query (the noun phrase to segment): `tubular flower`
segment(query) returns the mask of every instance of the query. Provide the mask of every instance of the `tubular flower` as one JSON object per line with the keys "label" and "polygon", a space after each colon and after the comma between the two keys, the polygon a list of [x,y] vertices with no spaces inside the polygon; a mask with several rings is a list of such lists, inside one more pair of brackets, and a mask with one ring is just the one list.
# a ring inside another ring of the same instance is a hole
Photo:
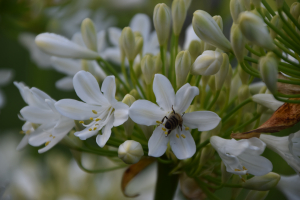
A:
{"label": "tubular flower", "polygon": [[266,144],[257,138],[244,139],[237,141],[234,139],[229,140],[221,138],[217,136],[213,136],[210,140],[211,145],[216,149],[219,155],[224,163],[226,167],[227,172],[239,175],[245,175],[247,172],[256,176],[261,176],[266,174],[270,172],[273,167],[271,162],[267,159],[261,156],[260,156],[263,152],[266,146]]}
{"label": "tubular flower", "polygon": [[[79,137],[82,140],[86,140],[86,139],[95,135],[102,129],[102,133],[98,134],[96,141],[99,146],[102,147],[105,145],[111,134],[111,128],[114,126],[118,126],[124,123],[128,118],[128,113],[129,107],[125,104],[121,102],[118,102],[115,98],[116,89],[115,78],[114,76],[107,76],[104,80],[102,84],[101,91],[97,81],[91,73],[83,71],[79,71],[73,78],[73,83],[75,91],[81,100],[85,102],[69,99],[65,99],[58,101],[55,105],[56,109],[63,115],[70,118],[77,120],[81,120],[80,122],[86,128],[81,131],[76,132],[75,135]],[[90,124],[84,124],[84,120],[91,120]]]}
{"label": "tubular flower", "polygon": [[[184,113],[190,105],[195,96],[199,94],[199,91],[197,87],[192,86],[188,83],[184,85],[175,93],[170,81],[164,76],[160,74],[156,74],[153,83],[153,90],[156,97],[156,101],[158,105],[146,100],[136,100],[131,106],[129,110],[129,117],[135,122],[139,124],[149,126],[158,124],[148,142],[149,151],[148,156],[159,157],[165,153],[169,141],[172,149],[172,150],[178,159],[184,159],[192,157],[196,150],[195,142],[191,134],[188,130],[196,128],[200,131],[207,131],[216,127],[220,121],[219,117],[216,113],[208,111],[198,111],[184,114]],[[171,118],[176,113],[178,118],[182,118],[182,124],[178,123],[172,123],[172,128],[166,125],[168,120],[170,119],[174,122]]]}
{"label": "tubular flower", "polygon": [[[54,106],[55,101],[48,95],[42,91],[36,88],[32,88],[30,89],[23,84],[15,82],[14,84],[18,87],[22,96],[24,100],[29,106],[22,108],[20,112],[24,121],[26,121],[22,128],[26,134],[20,143],[17,148],[18,150],[24,147],[28,143],[33,146],[39,146],[45,143],[46,146],[37,152],[42,153],[48,150],[54,146],[75,126],[74,121],[58,113]],[[32,124],[40,125],[34,131]]]}

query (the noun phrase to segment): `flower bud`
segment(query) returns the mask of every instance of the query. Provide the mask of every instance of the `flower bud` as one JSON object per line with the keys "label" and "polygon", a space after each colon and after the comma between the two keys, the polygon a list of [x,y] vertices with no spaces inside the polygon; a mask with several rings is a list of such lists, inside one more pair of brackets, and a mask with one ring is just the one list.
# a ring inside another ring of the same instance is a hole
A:
{"label": "flower bud", "polygon": [[238,65],[237,69],[238,67],[238,73],[241,81],[243,85],[249,84],[248,83],[250,75],[242,69],[240,65]]}
{"label": "flower bud", "polygon": [[[279,16],[278,15],[274,15],[271,21],[271,22],[277,29],[281,30],[283,25],[283,24]],[[272,29],[270,29],[270,34],[273,39],[277,36],[277,33]]]}
{"label": "flower bud", "polygon": [[212,92],[215,92],[216,90],[215,80],[215,76],[210,76],[208,83],[209,86]]}
{"label": "flower bud", "polygon": [[261,57],[259,61],[261,78],[265,83],[270,92],[275,93],[277,93],[277,85],[278,67],[278,63],[276,59],[272,56],[268,56],[268,53],[267,56]]}
{"label": "flower bud", "polygon": [[133,140],[127,140],[119,146],[118,151],[118,157],[123,160],[126,164],[132,164],[137,163],[144,154],[142,147],[140,143]]}
{"label": "flower bud", "polygon": [[220,69],[215,75],[215,80],[216,90],[220,90],[223,86],[224,83],[227,76],[228,71],[229,67],[229,59],[227,54],[226,53],[222,53],[223,59],[223,61],[221,65]]}
{"label": "flower bud", "polygon": [[175,64],[176,80],[177,88],[179,88],[186,83],[186,79],[191,67],[191,57],[189,51],[185,50],[187,51],[182,51],[178,53],[176,57]]}
{"label": "flower bud", "polygon": [[202,54],[204,50],[204,44],[206,44],[202,41],[194,40],[192,40],[189,45],[188,50],[191,56],[191,62],[194,63],[194,62],[198,56]]}
{"label": "flower bud", "polygon": [[129,61],[131,61],[135,59],[136,55],[136,45],[135,40],[136,42],[135,36],[130,27],[126,27],[122,30],[121,37],[122,37],[121,42],[124,44],[122,44],[125,54]]}
{"label": "flower bud", "polygon": [[148,54],[144,56],[141,62],[141,66],[142,72],[144,76],[146,84],[148,85],[152,84],[152,81],[154,77],[155,71],[155,64],[153,58],[153,56]]}
{"label": "flower bud", "polygon": [[230,89],[231,85],[232,77],[233,74],[231,65],[229,64],[227,75],[224,83],[224,87],[228,89]]}
{"label": "flower bud", "polygon": [[139,36],[135,36],[135,45],[136,43],[135,52],[135,58],[138,54],[142,54],[143,52],[142,53],[143,47],[143,37]]}
{"label": "flower bud", "polygon": [[180,33],[184,22],[186,17],[186,8],[185,1],[183,0],[173,0],[172,5],[172,13],[173,31],[175,36],[179,36]]}
{"label": "flower bud", "polygon": [[244,49],[245,49],[245,45],[246,41],[242,33],[239,28],[239,25],[235,24],[233,24],[231,28],[230,36],[230,40],[231,42],[232,48],[236,57],[238,61],[243,61],[245,52]]}
{"label": "flower bud", "polygon": [[275,48],[275,46],[269,34],[268,30],[265,25],[265,24],[261,18],[251,12],[246,11],[242,13],[241,13],[239,17],[239,26],[241,31],[245,37],[247,39],[255,44],[264,48],[269,49],[271,50]]}
{"label": "flower bud", "polygon": [[222,31],[216,22],[211,16],[211,15],[206,12],[201,10],[194,11],[192,23],[193,24],[193,28],[196,34],[200,39],[225,51],[230,51],[231,47],[230,43],[226,38],[222,32]]}
{"label": "flower bud", "polygon": [[268,174],[261,176],[256,176],[248,180],[244,183],[243,184],[243,188],[254,190],[262,191],[266,191],[271,189],[272,188],[276,186],[280,179],[280,175],[276,173],[270,172]]}
{"label": "flower bud", "polygon": [[163,46],[167,41],[169,37],[171,25],[171,15],[169,7],[165,4],[163,3],[159,3],[161,4],[157,4],[154,9],[153,20],[154,25],[157,35],[157,36],[160,46]]}
{"label": "flower bud", "polygon": [[219,15],[215,15],[217,16],[213,16],[213,18],[218,25],[222,32],[223,30],[223,24],[222,17]]}
{"label": "flower bud", "polygon": [[223,57],[222,54],[216,51],[206,50],[208,51],[204,51],[196,60],[193,65],[192,69],[192,73],[194,74],[207,76],[216,74],[218,72],[223,61]]}
{"label": "flower bud", "polygon": [[248,85],[243,85],[239,88],[238,93],[238,97],[239,103],[243,102],[245,100],[250,97],[250,91]]}
{"label": "flower bud", "polygon": [[[125,134],[128,136],[130,136],[132,134],[134,126],[134,123],[130,117],[129,117],[127,121],[123,124],[125,130]],[[122,101],[122,102],[126,104],[130,107],[136,99],[131,95],[130,94],[126,94]]]}
{"label": "flower bud", "polygon": [[290,12],[293,17],[297,20],[300,15],[300,3],[298,2],[294,2],[290,7]]}
{"label": "flower bud", "polygon": [[246,199],[244,200],[264,200],[267,196],[269,192],[270,191],[261,191],[251,190],[246,197]]}
{"label": "flower bud", "polygon": [[36,44],[40,49],[49,54],[60,57],[72,58],[85,59],[96,59],[100,57],[97,52],[91,51],[91,50],[81,46],[59,35],[51,33],[43,33],[36,36],[35,41]]}
{"label": "flower bud", "polygon": [[193,0],[184,0],[185,4],[185,6],[186,10],[188,10],[192,1]]}
{"label": "flower bud", "polygon": [[141,66],[141,62],[136,62],[138,63],[134,63],[133,69],[136,76],[138,79],[140,77],[142,73]]}
{"label": "flower bud", "polygon": [[244,5],[246,9],[246,10],[250,11],[251,9],[251,0],[242,0],[244,1]]}
{"label": "flower bud", "polygon": [[215,51],[216,49],[216,47],[208,43],[204,43],[204,51],[209,50]]}
{"label": "flower bud", "polygon": [[155,74],[158,73],[160,73],[162,68],[162,63],[161,58],[159,53],[158,55],[153,57],[155,65]]}
{"label": "flower bud", "polygon": [[87,18],[83,20],[81,26],[81,30],[82,38],[87,48],[88,48],[94,51],[97,51],[97,35],[96,30],[94,24],[92,20],[88,18]]}
{"label": "flower bud", "polygon": [[132,89],[134,90],[131,90],[129,94],[133,96],[135,99],[139,99],[140,97],[138,91],[136,89]]}
{"label": "flower bud", "polygon": [[245,11],[246,9],[245,10],[244,0],[230,0],[230,12],[234,23],[237,24],[238,24],[238,18],[240,13]]}

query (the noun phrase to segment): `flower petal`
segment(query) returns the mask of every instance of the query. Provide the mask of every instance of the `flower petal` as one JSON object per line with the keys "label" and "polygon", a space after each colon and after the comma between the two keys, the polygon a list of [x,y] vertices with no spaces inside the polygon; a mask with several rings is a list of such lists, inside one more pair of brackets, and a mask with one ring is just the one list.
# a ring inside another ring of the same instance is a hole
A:
{"label": "flower petal", "polygon": [[102,130],[102,135],[98,134],[96,140],[97,144],[101,147],[104,147],[109,138],[110,138],[111,134],[111,129],[113,126],[114,121],[113,117],[109,119],[109,120]]}
{"label": "flower petal", "polygon": [[193,40],[197,40],[200,41],[199,37],[195,34],[192,24],[190,24],[186,30],[185,35],[185,37],[184,46],[183,46],[185,50],[188,49],[189,46],[191,41]]}
{"label": "flower petal", "polygon": [[30,145],[35,146],[39,146],[47,142],[48,141],[50,141],[51,130],[47,130],[45,131],[39,130],[41,131],[43,131],[38,134],[34,135],[30,135],[28,142]]}
{"label": "flower petal", "polygon": [[57,70],[57,71],[70,76],[74,76],[77,72],[81,70],[81,62],[78,60],[71,59],[67,58],[63,58],[52,56],[51,58],[51,62],[54,69]]}
{"label": "flower petal", "polygon": [[119,39],[121,35],[122,30],[118,28],[114,27],[110,27],[109,29],[108,27],[108,31],[109,41],[113,44],[111,45],[118,46],[119,46]]}
{"label": "flower petal", "polygon": [[226,170],[227,172],[239,175],[245,175],[247,172],[247,170],[244,170],[239,160],[236,156],[228,154],[222,153],[224,152],[217,151],[225,166],[226,166]]}
{"label": "flower petal", "polygon": [[104,80],[101,87],[101,92],[102,90],[103,94],[110,104],[112,104],[116,102],[115,98],[116,88],[115,77],[113,76],[107,76]]}
{"label": "flower petal", "polygon": [[128,120],[129,106],[124,103],[120,102],[118,102],[113,105],[113,106],[115,110],[114,113],[114,120],[113,125],[114,127],[122,125],[122,124]]}
{"label": "flower petal", "polygon": [[285,103],[277,100],[276,100],[272,94],[256,94],[252,96],[253,101],[274,111],[275,111],[281,106]]}
{"label": "flower petal", "polygon": [[100,54],[106,47],[106,34],[105,30],[103,30],[97,33],[97,50]]}
{"label": "flower petal", "polygon": [[148,40],[149,35],[151,28],[151,22],[149,17],[145,14],[138,13],[140,14],[137,14],[131,19],[130,24],[131,29],[135,32],[136,31],[140,32],[143,37],[144,41]]}
{"label": "flower petal", "polygon": [[54,136],[55,136],[66,133],[66,132],[68,133],[75,125],[74,120],[68,119],[70,118],[62,117],[62,119],[57,123],[52,132]]}
{"label": "flower petal", "polygon": [[0,86],[3,86],[9,83],[13,77],[14,75],[14,74],[13,70],[9,69],[1,69],[0,72]]}
{"label": "flower petal", "polygon": [[195,154],[196,150],[196,145],[194,140],[192,136],[189,131],[184,130],[182,131],[176,128],[176,129],[172,131],[170,135],[167,137],[170,137],[170,144],[173,152],[177,158],[181,160],[186,159],[191,157]]}
{"label": "flower petal", "polygon": [[161,125],[159,125],[154,131],[148,142],[149,152],[148,154],[149,156],[158,157],[162,156],[165,152],[167,148],[167,145],[169,141],[169,137],[166,137],[163,130],[162,131],[163,126]]}
{"label": "flower petal", "polygon": [[187,110],[187,109],[190,105],[192,101],[196,95],[199,95],[199,90],[197,87],[193,86],[192,86],[188,83],[187,83],[181,87],[177,92],[175,98],[175,103],[174,108],[175,112],[182,113]]}
{"label": "flower petal", "polygon": [[173,88],[169,80],[164,76],[160,74],[155,74],[154,80],[153,83],[153,91],[156,97],[156,101],[160,107],[166,111],[171,111],[173,106],[175,102],[175,93]]}
{"label": "flower petal", "polygon": [[105,105],[109,104],[109,103],[102,93],[100,92],[100,88],[98,83],[94,76],[90,73],[85,71],[80,71],[74,76],[73,81],[73,83],[75,91],[79,98],[86,102],[86,103],[96,105]]}
{"label": "flower petal", "polygon": [[245,153],[242,153],[239,157],[241,164],[249,171],[247,172],[256,176],[261,176],[266,174],[272,171],[273,167],[272,163],[266,158],[261,156],[256,156]]}
{"label": "flower petal", "polygon": [[219,123],[221,119],[216,113],[208,111],[197,111],[190,113],[185,113],[187,114],[183,115],[183,124],[193,129],[198,127],[198,131],[207,131],[212,129],[216,127]]}
{"label": "flower petal", "polygon": [[100,129],[90,131],[89,128],[85,128],[84,130],[80,131],[74,133],[74,135],[78,137],[82,140],[86,140],[86,139],[91,137],[97,134],[99,130]]}
{"label": "flower petal", "polygon": [[[117,47],[109,47],[111,48],[106,48],[106,49],[103,53],[103,58],[112,62],[119,65],[121,64],[121,58],[120,49]],[[126,64],[127,59],[125,62]]]}
{"label": "flower petal", "polygon": [[28,144],[28,140],[30,135],[29,134],[25,134],[25,135],[22,139],[18,145],[16,150],[18,151],[22,149]]}
{"label": "flower petal", "polygon": [[73,77],[65,77],[55,82],[55,85],[57,89],[64,91],[70,91],[74,90],[73,83]]}
{"label": "flower petal", "polygon": [[6,101],[6,100],[5,96],[1,90],[0,91],[0,108],[1,108],[5,105]]}
{"label": "flower petal", "polygon": [[38,124],[49,123],[47,122],[52,121],[58,118],[59,116],[59,115],[55,113],[51,110],[46,110],[38,108],[38,107],[27,106],[23,108],[22,108],[20,112],[22,115],[26,120],[27,121]]}
{"label": "flower petal", "polygon": [[57,144],[59,142],[65,137],[68,132],[63,132],[65,133],[62,133],[54,138],[52,136],[50,142],[46,145],[45,146],[45,147],[38,150],[39,153],[43,153],[47,151]]}
{"label": "flower petal", "polygon": [[26,97],[25,91],[25,87],[28,88],[24,83],[20,82],[18,82],[14,81],[14,83],[13,81],[14,85],[18,88],[20,93],[22,97],[26,104],[27,103],[28,104]]}
{"label": "flower petal", "polygon": [[157,125],[157,121],[161,121],[163,118],[163,117],[167,115],[167,112],[162,110],[155,104],[149,101],[145,100],[136,100],[131,106],[129,110],[129,115],[130,117],[135,123],[149,126],[152,125]]}
{"label": "flower petal", "polygon": [[213,136],[210,138],[210,142],[211,144],[216,150],[225,154],[229,154],[234,156],[238,156],[248,149],[249,145],[250,145],[248,140],[241,140],[237,141],[234,139],[228,140],[230,139],[224,139],[218,136]]}
{"label": "flower petal", "polygon": [[55,107],[60,114],[69,118],[77,120],[86,120],[90,118],[91,117],[96,117],[100,114],[96,114],[92,111],[94,110],[98,112],[100,109],[101,111],[101,106],[95,106],[75,100],[71,99],[64,99],[55,103]]}

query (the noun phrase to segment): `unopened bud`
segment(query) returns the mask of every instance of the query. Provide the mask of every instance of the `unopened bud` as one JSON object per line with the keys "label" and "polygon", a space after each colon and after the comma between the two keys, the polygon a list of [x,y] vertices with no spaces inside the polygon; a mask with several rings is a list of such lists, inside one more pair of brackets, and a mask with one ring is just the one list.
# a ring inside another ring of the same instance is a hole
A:
{"label": "unopened bud", "polygon": [[123,160],[126,164],[133,164],[138,162],[144,154],[142,147],[140,143],[133,140],[127,140],[119,146],[118,153],[118,157]]}
{"label": "unopened bud", "polygon": [[243,0],[244,2],[244,3],[246,10],[251,11],[251,0]]}
{"label": "unopened bud", "polygon": [[157,4],[154,9],[153,20],[154,25],[157,35],[157,36],[160,46],[163,46],[167,41],[169,37],[171,25],[171,13],[169,8],[166,4],[162,3],[158,4]]}
{"label": "unopened bud", "polygon": [[231,42],[232,48],[236,57],[238,61],[243,61],[245,52],[244,49],[245,49],[245,45],[246,41],[239,27],[239,25],[235,24],[233,24],[231,28],[230,36],[230,40]]}
{"label": "unopened bud", "polygon": [[238,65],[237,69],[238,67],[238,72],[240,79],[242,82],[242,84],[246,85],[248,83],[249,77],[250,77],[248,73],[244,71],[240,65]]}
{"label": "unopened bud", "polygon": [[216,90],[215,80],[215,76],[210,76],[208,83],[209,86],[212,92],[215,92]]}
{"label": "unopened bud", "polygon": [[233,72],[232,71],[232,67],[229,63],[229,66],[226,78],[224,83],[224,87],[228,89],[230,89],[231,85],[232,78]]}
{"label": "unopened bud", "polygon": [[194,74],[207,76],[216,74],[218,72],[223,61],[223,57],[222,54],[216,51],[206,50],[208,51],[204,51],[196,60],[193,65],[192,69],[192,73]]}
{"label": "unopened bud", "polygon": [[213,16],[213,18],[218,25],[222,32],[223,30],[223,24],[222,17],[219,15],[215,15],[217,16]]}
{"label": "unopened bud", "polygon": [[271,50],[275,48],[275,46],[270,36],[267,28],[261,17],[260,17],[256,15],[251,12],[246,11],[242,13],[241,13],[239,17],[239,26],[241,30],[241,31],[246,38],[247,39],[255,44],[264,48],[269,49]]}
{"label": "unopened bud", "polygon": [[245,11],[246,9],[245,10],[244,0],[230,0],[230,12],[234,23],[237,24],[238,24],[238,18],[240,13]]}
{"label": "unopened bud", "polygon": [[202,41],[194,40],[192,40],[189,45],[188,50],[190,52],[191,58],[192,63],[194,63],[194,62],[198,56],[202,54],[204,50],[204,44],[206,44]]}
{"label": "unopened bud", "polygon": [[270,172],[268,174],[261,176],[256,176],[248,180],[244,183],[243,184],[243,188],[254,190],[265,191],[269,190],[274,187],[276,186],[280,179],[280,175],[276,173]]}
{"label": "unopened bud", "polygon": [[[277,15],[276,15],[272,18],[271,22],[277,29],[281,30],[283,25],[283,24],[279,16]],[[277,33],[272,29],[270,29],[270,34],[273,39],[277,36]]]}
{"label": "unopened bud", "polygon": [[185,4],[186,11],[187,9],[188,11],[188,7],[189,8],[192,1],[193,0],[184,0]]}
{"label": "unopened bud", "polygon": [[184,51],[182,51],[178,53],[176,57],[175,64],[176,80],[177,88],[179,88],[186,83],[186,79],[191,67],[191,58],[190,54],[188,50]]}
{"label": "unopened bud", "polygon": [[81,26],[81,30],[82,38],[87,48],[91,49],[92,50],[97,52],[97,35],[96,30],[94,24],[92,20],[88,18],[87,18],[83,20]]}
{"label": "unopened bud", "polygon": [[148,85],[152,84],[152,80],[153,80],[155,72],[155,64],[153,58],[153,56],[148,54],[144,56],[141,62],[141,67],[143,75],[145,79],[146,84]]}
{"label": "unopened bud", "polygon": [[173,31],[175,36],[179,36],[180,33],[184,22],[186,17],[186,8],[185,1],[183,0],[173,0],[172,7],[172,13]]}
{"label": "unopened bud", "polygon": [[133,69],[136,76],[138,79],[140,77],[142,73],[141,66],[141,62],[137,62],[135,63],[134,64]]}
{"label": "unopened bud", "polygon": [[298,2],[294,2],[290,7],[290,12],[295,19],[299,19],[298,18],[300,15],[300,3]]}
{"label": "unopened bud", "polygon": [[[130,136],[132,134],[134,126],[134,123],[130,117],[129,117],[127,121],[123,124],[125,130],[125,134],[128,136]],[[122,101],[122,102],[126,104],[130,107],[136,99],[131,95],[130,94],[126,94]]]}
{"label": "unopened bud", "polygon": [[246,200],[264,200],[267,196],[269,192],[270,191],[259,191],[253,190],[249,192],[245,199]]}
{"label": "unopened bud", "polygon": [[278,63],[276,59],[272,56],[267,56],[261,57],[259,61],[261,78],[265,83],[270,92],[275,93],[277,93],[277,85],[278,67]]}
{"label": "unopened bud", "polygon": [[160,73],[162,68],[162,63],[161,58],[159,53],[158,55],[153,57],[155,65],[155,74],[158,73]]}
{"label": "unopened bud", "polygon": [[238,97],[239,103],[243,102],[245,100],[250,97],[250,93],[248,85],[243,85],[239,88],[238,93]]}
{"label": "unopened bud", "polygon": [[135,36],[135,46],[136,44],[135,49],[135,56],[136,56],[141,53],[142,55],[143,51],[142,53],[143,47],[143,37],[139,36]]}
{"label": "unopened bud", "polygon": [[134,59],[136,55],[136,49],[135,36],[130,27],[126,27],[122,30],[121,37],[122,37],[121,42],[124,44],[122,44],[125,54],[129,61],[135,60]]}
{"label": "unopened bud", "polygon": [[229,67],[229,59],[227,54],[226,53],[222,53],[223,59],[223,61],[221,65],[220,69],[215,75],[215,80],[216,90],[220,90],[223,86],[224,83],[227,76],[228,71]]}
{"label": "unopened bud", "polygon": [[210,44],[205,42],[204,45],[204,51],[209,50],[215,51],[216,49],[216,47]]}
{"label": "unopened bud", "polygon": [[134,90],[131,90],[129,94],[133,96],[135,99],[139,99],[140,97],[138,91],[136,89],[132,89]]}
{"label": "unopened bud", "polygon": [[260,7],[261,5],[261,0],[251,0],[251,3],[256,7]]}
{"label": "unopened bud", "polygon": [[225,51],[230,51],[231,47],[230,43],[224,35],[222,31],[216,22],[212,17],[211,15],[206,12],[202,10],[198,10],[194,12],[193,16],[192,25],[193,23],[193,28],[196,34],[200,39]]}

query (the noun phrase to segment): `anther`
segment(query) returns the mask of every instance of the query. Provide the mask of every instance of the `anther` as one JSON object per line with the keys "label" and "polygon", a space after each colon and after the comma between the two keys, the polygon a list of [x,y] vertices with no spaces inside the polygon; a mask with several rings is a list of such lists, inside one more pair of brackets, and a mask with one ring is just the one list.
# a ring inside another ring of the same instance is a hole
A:
{"label": "anther", "polygon": [[24,131],[20,131],[20,134],[24,134],[25,132]]}
{"label": "anther", "polygon": [[185,130],[189,130],[189,127],[185,127]]}
{"label": "anther", "polygon": [[156,123],[161,124],[161,121],[156,121]]}
{"label": "anther", "polygon": [[50,134],[49,137],[52,137],[52,134]]}
{"label": "anther", "polygon": [[53,139],[55,139],[55,136],[53,136]]}
{"label": "anther", "polygon": [[98,126],[100,124],[96,123],[95,126]]}
{"label": "anther", "polygon": [[95,126],[93,130],[96,130],[98,128],[96,127]]}
{"label": "anther", "polygon": [[242,171],[239,169],[234,169],[234,171]]}
{"label": "anther", "polygon": [[46,147],[50,142],[51,141],[47,141],[45,144]]}
{"label": "anther", "polygon": [[247,170],[248,169],[243,166],[243,170]]}
{"label": "anther", "polygon": [[102,119],[98,118],[96,119],[94,120],[97,121],[101,120]]}
{"label": "anther", "polygon": [[163,133],[165,133],[166,136],[168,133],[167,131]]}
{"label": "anther", "polygon": [[30,132],[32,131],[28,130],[26,132],[27,135],[31,133]]}
{"label": "anther", "polygon": [[93,110],[91,111],[95,114],[97,114],[97,111]]}
{"label": "anther", "polygon": [[187,137],[183,134],[180,135],[184,138],[185,138]]}
{"label": "anther", "polygon": [[[93,120],[93,117],[88,118],[91,120]],[[96,114],[96,113],[95,112],[95,114]]]}
{"label": "anther", "polygon": [[176,137],[179,138],[179,136],[180,135],[176,134]]}
{"label": "anther", "polygon": [[85,122],[83,121],[79,121],[79,123],[83,124]]}
{"label": "anther", "polygon": [[92,128],[89,128],[89,131],[92,131]]}
{"label": "anther", "polygon": [[166,131],[166,128],[162,127],[162,130],[165,131]]}

